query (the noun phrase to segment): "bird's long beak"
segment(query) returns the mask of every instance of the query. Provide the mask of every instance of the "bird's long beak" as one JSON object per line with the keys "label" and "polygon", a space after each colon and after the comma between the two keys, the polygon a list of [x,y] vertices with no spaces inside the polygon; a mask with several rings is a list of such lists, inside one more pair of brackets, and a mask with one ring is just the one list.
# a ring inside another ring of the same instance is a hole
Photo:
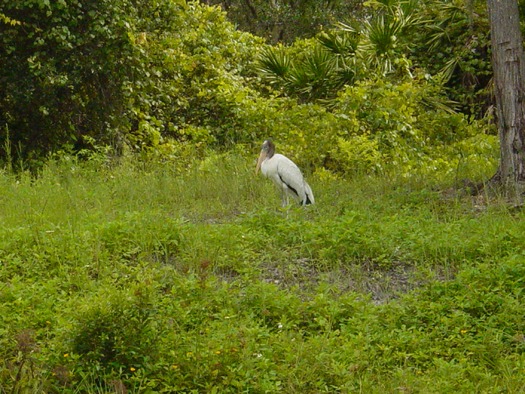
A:
{"label": "bird's long beak", "polygon": [[255,174],[257,175],[262,163],[266,157],[266,152],[262,151],[261,152],[257,162]]}

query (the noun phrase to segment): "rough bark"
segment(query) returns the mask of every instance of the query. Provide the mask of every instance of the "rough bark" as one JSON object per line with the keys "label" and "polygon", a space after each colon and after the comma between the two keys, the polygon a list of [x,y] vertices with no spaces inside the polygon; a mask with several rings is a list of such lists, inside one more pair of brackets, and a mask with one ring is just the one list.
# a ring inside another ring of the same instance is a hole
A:
{"label": "rough bark", "polygon": [[501,155],[499,168],[492,181],[510,189],[525,181],[525,105],[524,96],[525,60],[519,21],[518,4],[516,0],[487,0],[491,30],[492,61],[494,73],[494,93],[496,101],[496,113]]}

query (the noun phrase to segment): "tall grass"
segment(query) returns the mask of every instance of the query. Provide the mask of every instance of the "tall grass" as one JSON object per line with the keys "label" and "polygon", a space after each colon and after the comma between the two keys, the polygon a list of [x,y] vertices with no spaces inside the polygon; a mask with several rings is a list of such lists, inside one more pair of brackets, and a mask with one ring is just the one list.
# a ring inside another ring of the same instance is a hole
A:
{"label": "tall grass", "polygon": [[280,198],[269,181],[254,176],[253,160],[238,154],[212,156],[183,171],[169,163],[135,162],[131,157],[114,166],[95,161],[82,163],[69,158],[49,162],[38,176],[7,171],[0,174],[0,360],[0,392],[57,392],[66,393],[125,392],[450,392],[520,392],[524,387],[524,267],[523,214],[498,202],[442,193],[437,184],[407,184],[399,180],[362,177],[324,180],[309,176],[317,204],[306,209],[299,207],[280,208]]}

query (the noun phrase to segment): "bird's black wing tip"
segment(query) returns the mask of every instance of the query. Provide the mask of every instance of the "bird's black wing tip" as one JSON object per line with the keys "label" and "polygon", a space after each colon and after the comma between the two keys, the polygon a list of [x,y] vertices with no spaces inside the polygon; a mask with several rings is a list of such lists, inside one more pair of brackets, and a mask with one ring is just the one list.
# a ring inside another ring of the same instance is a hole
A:
{"label": "bird's black wing tip", "polygon": [[308,205],[312,205],[313,203],[308,196],[306,196],[306,200],[301,202],[301,205],[305,205],[304,206]]}

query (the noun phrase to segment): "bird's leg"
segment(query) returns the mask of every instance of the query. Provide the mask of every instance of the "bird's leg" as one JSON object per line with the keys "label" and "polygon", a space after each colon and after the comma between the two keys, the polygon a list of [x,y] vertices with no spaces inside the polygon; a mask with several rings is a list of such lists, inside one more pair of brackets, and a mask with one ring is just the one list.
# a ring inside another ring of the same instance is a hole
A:
{"label": "bird's leg", "polygon": [[282,199],[282,203],[281,212],[285,213],[285,217],[288,218],[290,208],[288,194],[285,189],[282,189],[282,195],[281,193]]}
{"label": "bird's leg", "polygon": [[283,208],[287,206],[289,204],[288,195],[288,194],[284,188],[281,190],[282,196],[282,206]]}

